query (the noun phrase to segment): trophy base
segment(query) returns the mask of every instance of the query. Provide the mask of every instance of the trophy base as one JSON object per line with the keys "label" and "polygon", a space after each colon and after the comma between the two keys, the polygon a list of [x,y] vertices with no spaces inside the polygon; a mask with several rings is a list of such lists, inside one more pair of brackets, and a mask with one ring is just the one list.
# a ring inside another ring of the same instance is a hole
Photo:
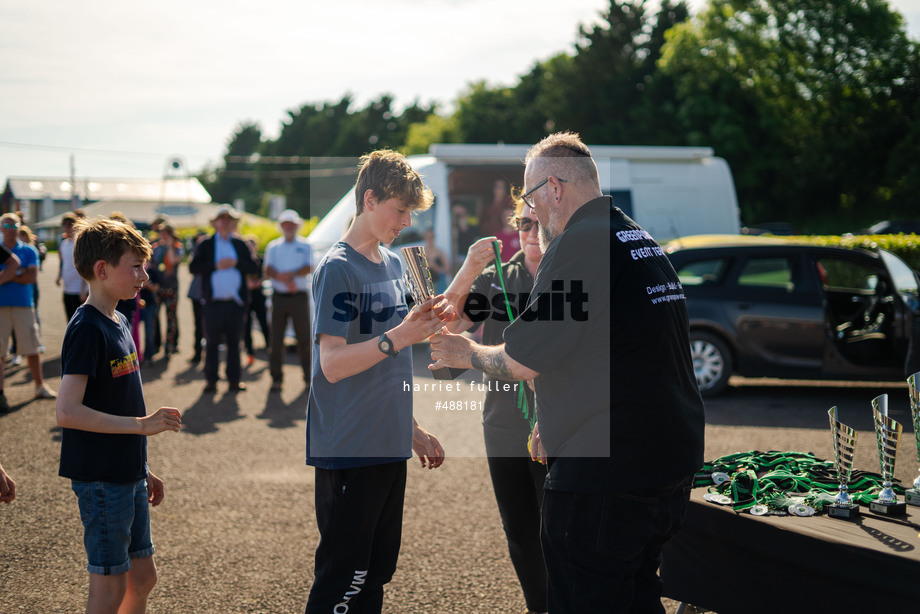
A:
{"label": "trophy base", "polygon": [[905,493],[905,500],[907,504],[915,506],[920,506],[920,491],[913,489],[908,489]]}
{"label": "trophy base", "polygon": [[893,517],[906,515],[906,504],[902,502],[884,503],[873,501],[869,505],[870,511],[880,515]]}
{"label": "trophy base", "polygon": [[445,367],[431,371],[431,372],[435,380],[451,380],[455,379],[465,372],[467,369]]}
{"label": "trophy base", "polygon": [[859,505],[850,506],[842,505],[829,505],[827,509],[829,517],[838,519],[851,520],[858,518],[860,515]]}

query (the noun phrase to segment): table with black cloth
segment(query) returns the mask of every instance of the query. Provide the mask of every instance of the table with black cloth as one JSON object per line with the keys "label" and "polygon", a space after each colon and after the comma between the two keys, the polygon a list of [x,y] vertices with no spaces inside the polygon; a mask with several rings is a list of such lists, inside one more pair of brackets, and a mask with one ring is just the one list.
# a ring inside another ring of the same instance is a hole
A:
{"label": "table with black cloth", "polygon": [[692,493],[684,527],[664,548],[660,572],[666,597],[723,614],[770,612],[823,612],[836,611],[920,612],[920,508],[908,506],[907,517],[888,518],[875,515],[862,505],[858,520],[849,521],[831,518],[824,514],[809,517],[787,516],[756,516],[704,501],[705,488],[695,488]]}

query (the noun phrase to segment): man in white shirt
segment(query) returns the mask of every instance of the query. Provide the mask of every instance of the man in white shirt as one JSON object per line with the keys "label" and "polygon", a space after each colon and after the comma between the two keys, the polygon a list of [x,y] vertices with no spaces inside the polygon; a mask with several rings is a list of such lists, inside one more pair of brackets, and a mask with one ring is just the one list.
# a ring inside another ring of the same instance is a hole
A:
{"label": "man in white shirt", "polygon": [[56,285],[63,286],[63,299],[67,320],[69,321],[78,307],[86,300],[88,293],[88,287],[75,268],[73,258],[73,229],[79,215],[75,213],[65,213],[61,220],[62,230],[62,238],[58,247],[60,262],[59,272],[56,281]]}
{"label": "man in white shirt", "polygon": [[312,270],[312,249],[305,239],[297,234],[303,222],[296,210],[287,209],[280,214],[278,222],[283,235],[268,244],[265,256],[265,277],[271,280],[273,288],[271,317],[270,370],[273,381],[271,391],[280,391],[282,387],[284,354],[284,337],[288,319],[292,322],[297,342],[297,348],[307,388],[311,385],[311,323],[307,290],[307,276]]}

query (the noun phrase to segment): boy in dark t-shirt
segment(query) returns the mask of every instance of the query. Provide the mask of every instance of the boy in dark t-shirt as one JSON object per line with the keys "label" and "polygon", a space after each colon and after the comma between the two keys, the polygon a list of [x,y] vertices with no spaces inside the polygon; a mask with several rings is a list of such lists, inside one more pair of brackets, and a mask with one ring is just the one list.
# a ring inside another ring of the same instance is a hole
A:
{"label": "boy in dark t-shirt", "polygon": [[62,379],[56,407],[57,424],[63,428],[59,476],[70,478],[80,509],[90,577],[87,611],[145,611],[147,598],[157,581],[150,532],[149,505],[157,505],[164,499],[163,482],[147,469],[146,436],[182,428],[179,410],[164,406],[147,417],[137,354],[127,319],[115,309],[119,299],[133,299],[148,279],[144,264],[151,254],[150,245],[136,230],[118,221],[101,218],[79,223],[73,250],[75,268],[89,284],[89,298],[75,313],[67,326],[62,349]]}

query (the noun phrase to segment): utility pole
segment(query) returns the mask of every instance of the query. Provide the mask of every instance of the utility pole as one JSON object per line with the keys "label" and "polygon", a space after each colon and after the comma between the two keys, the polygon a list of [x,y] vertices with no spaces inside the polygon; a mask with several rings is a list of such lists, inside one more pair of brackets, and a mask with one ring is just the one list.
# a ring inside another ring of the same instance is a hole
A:
{"label": "utility pole", "polygon": [[[182,179],[187,203],[191,203],[191,195],[189,191],[188,181],[190,176],[187,163],[182,155],[171,155],[165,162],[161,184],[159,204],[160,208],[165,205],[167,198],[167,182],[171,179]],[[169,200],[176,200],[174,197]]]}
{"label": "utility pole", "polygon": [[77,210],[76,201],[76,194],[75,171],[75,159],[73,154],[71,154],[69,159],[70,161],[70,176],[71,198],[71,210]]}

